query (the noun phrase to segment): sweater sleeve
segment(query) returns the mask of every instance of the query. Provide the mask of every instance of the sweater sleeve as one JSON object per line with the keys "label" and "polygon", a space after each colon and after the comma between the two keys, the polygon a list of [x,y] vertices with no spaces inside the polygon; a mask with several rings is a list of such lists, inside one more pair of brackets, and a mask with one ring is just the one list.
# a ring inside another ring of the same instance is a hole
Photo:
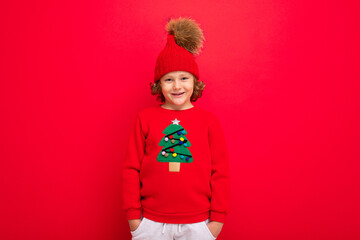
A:
{"label": "sweater sleeve", "polygon": [[141,219],[140,188],[140,180],[139,176],[141,163],[144,156],[145,150],[145,137],[141,128],[141,123],[139,113],[138,113],[130,131],[126,155],[122,170],[122,191],[123,207],[127,220],[136,219]]}
{"label": "sweater sleeve", "polygon": [[220,222],[225,223],[225,218],[229,211],[230,205],[230,180],[229,161],[225,137],[219,120],[215,115],[209,128],[209,142],[211,154],[212,168],[211,175],[211,189],[212,193],[210,209],[210,221],[216,221]]}

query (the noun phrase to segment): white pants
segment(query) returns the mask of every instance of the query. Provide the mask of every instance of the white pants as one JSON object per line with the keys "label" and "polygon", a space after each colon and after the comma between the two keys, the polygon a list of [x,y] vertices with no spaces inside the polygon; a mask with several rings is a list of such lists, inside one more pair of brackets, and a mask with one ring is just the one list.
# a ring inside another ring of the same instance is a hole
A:
{"label": "white pants", "polygon": [[201,222],[185,224],[176,224],[164,223],[153,221],[142,216],[142,221],[138,227],[135,231],[131,231],[132,236],[132,240],[212,240],[216,239],[212,234],[206,224],[211,220],[208,219]]}

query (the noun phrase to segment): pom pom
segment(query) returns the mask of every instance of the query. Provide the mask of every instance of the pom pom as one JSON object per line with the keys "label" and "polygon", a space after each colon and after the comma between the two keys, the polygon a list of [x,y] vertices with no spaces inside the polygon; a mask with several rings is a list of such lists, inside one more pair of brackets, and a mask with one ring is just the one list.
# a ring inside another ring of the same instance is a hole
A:
{"label": "pom pom", "polygon": [[189,18],[184,18],[180,17],[177,19],[170,19],[166,26],[166,30],[170,35],[174,35],[174,38],[177,45],[184,48],[194,55],[198,55],[203,47],[203,42],[205,39],[202,31],[197,23],[193,20]]}

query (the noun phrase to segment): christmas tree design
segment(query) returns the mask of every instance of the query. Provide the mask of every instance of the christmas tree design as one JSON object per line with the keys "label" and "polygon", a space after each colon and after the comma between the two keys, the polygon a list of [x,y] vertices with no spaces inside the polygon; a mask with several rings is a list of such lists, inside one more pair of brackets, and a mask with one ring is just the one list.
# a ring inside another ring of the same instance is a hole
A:
{"label": "christmas tree design", "polygon": [[165,128],[163,132],[165,135],[160,142],[158,146],[163,146],[163,148],[160,152],[157,158],[157,162],[169,162],[169,172],[180,172],[180,163],[188,163],[193,162],[192,153],[187,149],[192,145],[185,136],[187,133],[185,129],[179,124],[180,121],[175,118],[169,126]]}

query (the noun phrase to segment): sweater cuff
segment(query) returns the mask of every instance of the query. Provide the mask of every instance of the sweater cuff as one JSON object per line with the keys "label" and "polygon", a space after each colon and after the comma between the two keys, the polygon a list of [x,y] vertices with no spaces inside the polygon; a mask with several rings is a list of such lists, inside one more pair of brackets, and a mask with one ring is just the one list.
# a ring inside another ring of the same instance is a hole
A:
{"label": "sweater cuff", "polygon": [[128,210],[127,209],[126,216],[127,220],[137,219],[141,219],[141,208],[132,208]]}
{"label": "sweater cuff", "polygon": [[210,210],[210,221],[215,221],[223,223],[225,223],[226,213],[222,213]]}

